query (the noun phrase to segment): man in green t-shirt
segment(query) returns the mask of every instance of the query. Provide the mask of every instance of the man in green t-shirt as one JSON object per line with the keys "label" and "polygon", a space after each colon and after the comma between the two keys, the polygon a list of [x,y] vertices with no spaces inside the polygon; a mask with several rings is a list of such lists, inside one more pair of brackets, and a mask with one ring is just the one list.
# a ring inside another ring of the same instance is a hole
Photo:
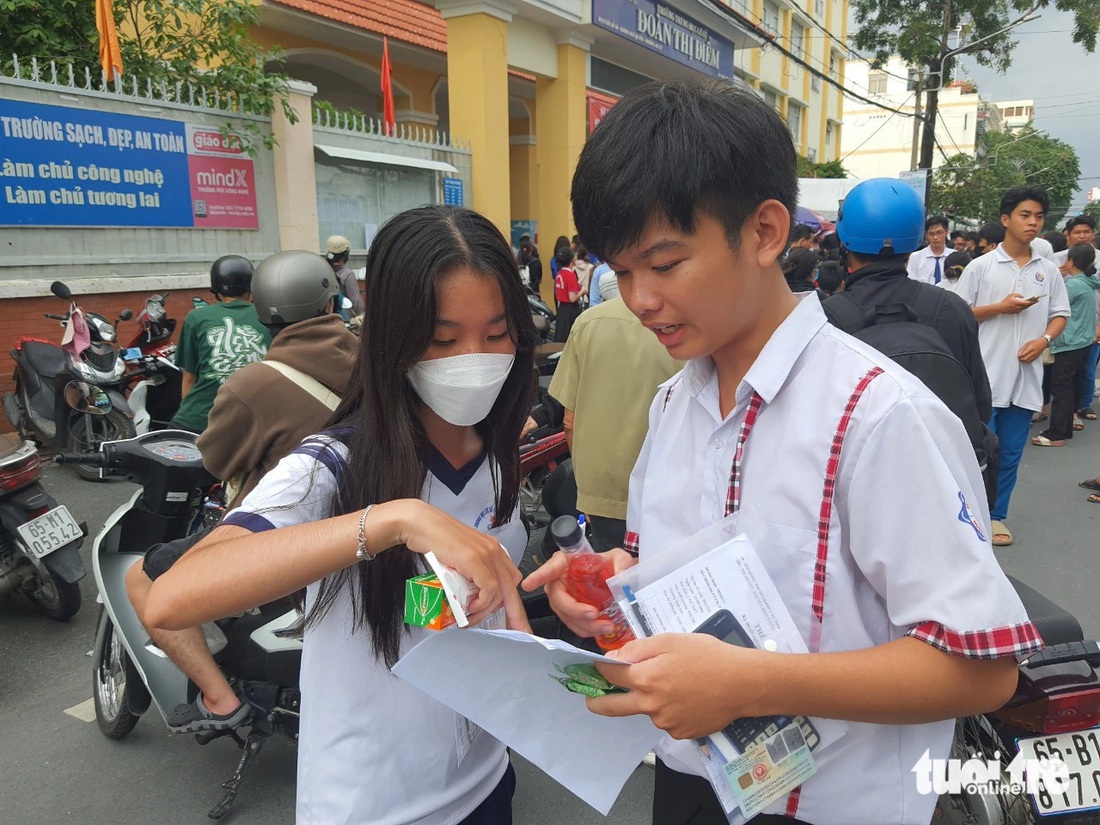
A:
{"label": "man in green t-shirt", "polygon": [[183,372],[181,405],[173,419],[174,426],[200,433],[206,429],[208,415],[219,389],[232,374],[248,363],[262,361],[271,342],[270,333],[260,321],[251,300],[250,290],[253,268],[250,262],[241,256],[229,255],[216,260],[211,269],[211,289],[216,299],[215,303],[194,309],[185,317],[176,352],[176,362]]}

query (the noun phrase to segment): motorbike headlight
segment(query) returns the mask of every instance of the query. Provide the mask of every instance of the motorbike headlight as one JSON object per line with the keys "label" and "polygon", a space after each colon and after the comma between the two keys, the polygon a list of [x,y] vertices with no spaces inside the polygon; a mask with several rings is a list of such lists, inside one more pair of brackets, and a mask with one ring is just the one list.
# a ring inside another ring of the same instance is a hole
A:
{"label": "motorbike headlight", "polygon": [[99,376],[95,369],[92,366],[81,360],[72,360],[72,366],[74,371],[80,379],[94,383],[98,382]]}

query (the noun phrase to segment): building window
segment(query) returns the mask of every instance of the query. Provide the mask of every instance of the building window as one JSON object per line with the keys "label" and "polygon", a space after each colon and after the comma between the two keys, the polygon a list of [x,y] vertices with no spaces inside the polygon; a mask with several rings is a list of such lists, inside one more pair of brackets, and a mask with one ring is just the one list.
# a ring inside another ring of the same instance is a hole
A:
{"label": "building window", "polygon": [[795,56],[800,59],[804,59],[804,28],[799,24],[792,24],[791,33],[791,50]]}
{"label": "building window", "polygon": [[829,76],[835,79],[839,78],[837,69],[838,63],[837,53],[834,51],[830,51],[828,71]]}
{"label": "building window", "polygon": [[817,160],[817,150],[813,148],[808,148],[806,154],[807,160],[816,164]]}
{"label": "building window", "polygon": [[814,13],[817,18],[824,18],[825,14],[825,4],[824,0],[815,0],[814,7]]}
{"label": "building window", "polygon": [[793,104],[789,104],[787,122],[795,147],[800,145],[801,134],[802,112],[801,107]]}
{"label": "building window", "polygon": [[769,0],[765,0],[763,7],[763,27],[773,33],[779,33],[779,10],[777,5]]}
{"label": "building window", "polygon": [[812,91],[816,92],[820,92],[821,88],[821,78],[817,74],[813,74],[811,78],[811,87]]}
{"label": "building window", "polygon": [[833,139],[833,123],[826,123],[825,144],[827,147],[832,145]]}
{"label": "building window", "polygon": [[778,111],[778,99],[775,93],[765,89],[762,92],[763,98],[767,104],[777,111]]}
{"label": "building window", "polygon": [[885,94],[887,91],[887,76],[885,72],[877,71],[869,72],[868,85],[868,91],[873,94]]}

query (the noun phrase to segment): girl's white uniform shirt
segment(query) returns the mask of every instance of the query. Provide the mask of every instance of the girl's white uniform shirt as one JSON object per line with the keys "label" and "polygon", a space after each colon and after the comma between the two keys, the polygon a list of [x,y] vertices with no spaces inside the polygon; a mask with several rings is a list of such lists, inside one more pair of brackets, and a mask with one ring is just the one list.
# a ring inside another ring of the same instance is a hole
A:
{"label": "girl's white uniform shirt", "polygon": [[[300,825],[448,825],[464,819],[492,792],[507,768],[506,746],[462,717],[391,674],[374,653],[369,630],[353,628],[350,596],[346,587],[322,620],[305,631],[300,681],[302,696],[301,727],[298,748],[297,821]],[[279,463],[224,522],[257,532],[329,518],[346,463],[346,447],[326,436],[313,436]],[[492,530],[495,513],[492,470],[486,456],[457,471],[433,450],[421,499],[465,523],[497,536],[515,562],[519,562],[526,544],[526,532],[516,512],[508,524]],[[432,632],[412,627],[401,643],[402,654]],[[307,588],[306,610],[316,601],[318,584]]]}
{"label": "girl's white uniform shirt", "polygon": [[1012,293],[1018,293],[1027,298],[1039,296],[1038,303],[1017,314],[995,316],[979,323],[979,341],[989,380],[994,408],[1006,408],[1011,405],[1034,411],[1042,409],[1042,358],[1029,363],[1021,362],[1016,354],[1024,344],[1043,335],[1051,318],[1070,316],[1069,297],[1057,266],[1037,252],[1033,242],[1030,260],[1022,269],[1001,246],[972,261],[963,272],[954,291],[972,307],[996,304]]}
{"label": "girl's white uniform shirt", "polygon": [[[710,358],[691,362],[659,391],[651,409],[650,430],[630,482],[627,544],[637,546],[642,561],[722,519],[732,495],[731,472],[736,447],[754,392],[763,401],[743,449],[739,484],[742,510],[750,509],[768,524],[769,545],[756,548],[811,652],[864,650],[910,634],[950,653],[970,657],[1009,656],[1038,648],[1041,642],[991,551],[988,510],[978,465],[962,424],[922,383],[881,354],[828,324],[817,297],[810,293],[775,332],[738,388],[734,412],[721,419],[716,371]],[[802,787],[793,810],[784,799],[767,808],[767,813],[789,813],[816,825],[928,825],[936,798],[919,794],[912,769],[927,748],[933,758],[947,758],[954,722],[902,726],[850,723],[844,739],[816,755],[818,773]],[[824,480],[838,429],[858,385],[874,373],[850,415],[840,454],[832,510],[823,514]],[[670,768],[699,775],[705,774],[690,744],[666,738],[657,751]],[[815,584],[820,597],[821,621],[815,615]]]}

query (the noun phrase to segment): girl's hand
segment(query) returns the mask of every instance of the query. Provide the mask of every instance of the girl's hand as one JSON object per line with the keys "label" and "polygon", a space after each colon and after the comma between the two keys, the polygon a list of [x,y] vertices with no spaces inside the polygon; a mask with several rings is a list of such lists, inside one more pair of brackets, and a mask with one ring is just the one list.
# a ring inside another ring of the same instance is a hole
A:
{"label": "girl's hand", "polygon": [[[540,586],[544,587],[553,610],[567,627],[580,637],[588,638],[612,632],[615,628],[611,622],[599,618],[599,610],[592,606],[575,600],[565,591],[565,578],[568,567],[568,556],[560,550],[522,582],[524,591],[532,592]],[[601,555],[611,560],[616,574],[635,565],[638,560],[622,549],[614,549]]]}
{"label": "girl's hand", "polygon": [[632,641],[608,655],[629,663],[615,666],[597,661],[596,668],[609,681],[630,691],[585,700],[589,710],[600,715],[615,717],[639,714],[648,715],[655,725],[677,739],[699,738],[721,730],[734,719],[757,715],[761,695],[767,692],[762,671],[769,653],[729,645],[710,635],[693,633],[665,633],[649,638]]}
{"label": "girl's hand", "polygon": [[456,571],[474,584],[478,591],[466,608],[470,624],[476,625],[504,605],[509,629],[531,632],[517,586],[523,577],[498,540],[461,522],[438,509],[418,500],[410,499],[392,503],[402,509],[390,508],[390,517],[396,520],[396,544],[405,544],[411,551],[419,553],[434,552],[439,561]]}

